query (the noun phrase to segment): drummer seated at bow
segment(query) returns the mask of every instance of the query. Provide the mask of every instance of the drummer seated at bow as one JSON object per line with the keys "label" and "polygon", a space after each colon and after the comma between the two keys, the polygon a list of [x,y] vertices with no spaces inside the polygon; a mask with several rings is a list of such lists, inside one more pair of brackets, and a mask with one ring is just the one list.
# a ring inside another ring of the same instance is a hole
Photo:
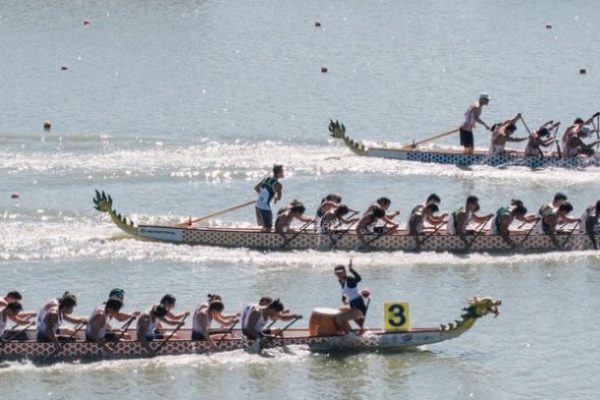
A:
{"label": "drummer seated at bow", "polygon": [[600,113],[596,113],[586,121],[580,118],[575,119],[573,124],[565,130],[562,138],[563,150],[563,158],[580,157],[592,157],[595,152],[593,147],[597,145],[600,141],[596,141],[587,145],[582,139],[591,135],[594,131],[585,126],[593,123],[594,119],[598,117]]}
{"label": "drummer seated at bow", "polygon": [[159,304],[153,306],[148,310],[140,314],[137,321],[137,341],[148,342],[158,339],[162,339],[166,336],[170,336],[174,339],[179,339],[178,335],[175,334],[171,336],[168,332],[164,331],[163,329],[159,330],[161,326],[161,322],[167,325],[176,326],[180,323],[165,318],[169,312],[163,304]]}
{"label": "drummer seated at bow", "polygon": [[539,233],[545,235],[549,235],[556,246],[559,246],[556,235],[560,234],[571,233],[558,229],[558,225],[560,222],[569,223],[574,223],[579,224],[580,220],[576,218],[569,218],[568,214],[573,210],[573,206],[569,202],[565,201],[556,209],[545,213],[542,217],[540,226]]}
{"label": "drummer seated at bow", "polygon": [[364,322],[367,311],[367,307],[364,301],[361,293],[358,289],[358,284],[362,279],[360,275],[352,268],[352,261],[349,262],[348,270],[351,276],[349,276],[344,265],[338,265],[334,268],[334,272],[341,287],[342,293],[342,302],[345,306],[340,309],[341,313],[336,319],[336,324],[341,327],[344,334],[351,333],[351,328],[349,322],[354,321],[359,327],[359,334],[364,333]]}
{"label": "drummer seated at bow", "polygon": [[527,223],[534,223],[538,218],[534,215],[527,215],[527,210],[522,201],[518,200],[512,200],[510,207],[502,207],[498,209],[492,221],[490,228],[490,233],[493,235],[500,235],[504,240],[508,244],[513,248],[519,246],[511,238],[510,227],[514,220],[518,220]]}
{"label": "drummer seated at bow", "polygon": [[550,121],[543,125],[536,131],[531,134],[525,149],[525,156],[535,157],[544,156],[544,151],[543,153],[542,147],[546,148],[550,146],[556,142],[556,137],[550,137],[551,130],[556,128],[560,123],[556,122]]}
{"label": "drummer seated at bow", "polygon": [[262,306],[254,304],[247,306],[242,314],[242,332],[248,339],[255,340],[265,336],[263,330],[269,320],[274,321],[289,321],[302,318],[301,314],[296,314],[286,313],[285,307],[283,305],[278,299],[272,301],[267,305]]}
{"label": "drummer seated at bow", "polygon": [[[23,308],[21,304],[18,300],[13,300],[3,304],[5,305],[0,306],[0,345],[4,338],[9,335],[6,329],[9,319],[18,325],[29,325],[30,321],[18,315],[22,312]],[[15,334],[11,331],[10,335],[11,337]]]}
{"label": "drummer seated at bow", "polygon": [[[212,321],[215,320],[220,324],[222,328],[228,328],[237,323],[240,314],[223,314],[225,306],[220,295],[213,294],[209,294],[207,301],[200,304],[195,311],[193,317],[192,340],[202,341],[211,340],[210,332]],[[222,338],[223,334],[220,334],[220,338]]]}
{"label": "drummer seated at bow", "polygon": [[297,201],[293,202],[280,213],[277,218],[275,224],[275,228],[276,232],[285,237],[285,233],[292,233],[297,232],[289,227],[295,218],[296,219],[307,224],[314,222],[314,220],[310,218],[304,216],[305,210],[306,212],[305,206],[300,202]]}
{"label": "drummer seated at bow", "polygon": [[[359,238],[363,243],[368,244],[365,239],[365,235],[382,234],[387,234],[397,230],[398,225],[392,221],[386,218],[385,210],[375,206],[360,219],[356,227],[356,231]],[[388,221],[391,221],[391,226],[387,227]],[[383,222],[383,225],[378,225],[379,222]]]}
{"label": "drummer seated at bow", "polygon": [[[330,234],[335,233],[336,230],[344,224],[350,226],[357,222],[358,218],[347,217],[351,211],[345,204],[341,204],[337,206],[326,211],[323,215],[320,221],[320,230],[322,234]],[[354,210],[352,216],[356,213]]]}
{"label": "drummer seated at bow", "polygon": [[[426,234],[426,231],[431,231],[431,234],[435,234],[441,227],[445,223],[444,218],[447,214],[440,216],[435,215],[439,210],[438,205],[432,202],[421,208],[415,208],[411,214],[408,223],[408,234],[412,236],[418,236]],[[424,224],[426,221],[433,226],[426,228]],[[434,221],[432,225],[430,221]]]}
{"label": "drummer seated at bow", "polygon": [[[520,113],[514,117],[503,122],[492,126],[491,144],[489,151],[489,156],[494,156],[509,153],[505,148],[506,142],[519,142],[527,140],[527,137],[519,138],[512,137],[512,134],[517,130],[516,123],[521,117]],[[509,151],[513,154],[516,151]]]}
{"label": "drummer seated at bow", "polygon": [[490,214],[483,216],[478,215],[477,212],[479,209],[479,200],[477,196],[472,195],[467,197],[465,206],[460,208],[452,213],[451,214],[448,219],[446,233],[450,235],[458,235],[463,242],[467,241],[466,236],[475,234],[476,232],[472,229],[468,229],[472,222],[480,225],[484,224],[494,216],[494,214]]}
{"label": "drummer seated at bow", "polygon": [[99,342],[108,341],[131,340],[131,335],[127,332],[120,329],[113,329],[109,322],[113,319],[121,321],[128,319],[137,317],[140,313],[136,311],[131,314],[127,314],[123,313],[122,316],[127,316],[130,318],[120,319],[119,318],[123,304],[121,297],[112,297],[94,309],[86,327],[86,341],[93,342]]}
{"label": "drummer seated at bow", "polygon": [[88,319],[84,317],[76,317],[71,315],[77,305],[77,299],[75,295],[69,292],[65,292],[61,298],[50,300],[43,306],[38,314],[37,325],[37,342],[53,342],[58,343],[61,341],[70,340],[78,328],[63,328],[62,324],[64,320],[80,326],[87,323]]}
{"label": "drummer seated at bow", "polygon": [[[13,290],[8,292],[5,296],[0,296],[0,308],[5,307],[10,303],[14,301],[22,302],[23,298],[20,292]],[[33,311],[22,311],[22,309],[19,313],[19,318],[28,319],[37,315],[37,313]]]}

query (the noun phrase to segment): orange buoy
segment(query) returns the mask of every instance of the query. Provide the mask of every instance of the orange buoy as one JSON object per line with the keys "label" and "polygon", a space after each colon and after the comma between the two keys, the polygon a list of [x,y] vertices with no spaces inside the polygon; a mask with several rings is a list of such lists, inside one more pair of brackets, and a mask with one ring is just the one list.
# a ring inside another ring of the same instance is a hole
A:
{"label": "orange buoy", "polygon": [[582,75],[586,74],[587,71],[586,68],[580,68],[579,73]]}
{"label": "orange buoy", "polygon": [[322,66],[321,68],[321,72],[323,73],[327,73],[328,72],[328,68],[326,66]]}
{"label": "orange buoy", "polygon": [[317,20],[315,23],[315,27],[321,27],[321,21]]}
{"label": "orange buoy", "polygon": [[43,125],[44,130],[49,131],[51,128],[51,123],[49,121],[45,121]]}
{"label": "orange buoy", "polygon": [[11,195],[11,198],[14,199],[18,199],[20,197],[19,193],[15,192],[14,191]]}

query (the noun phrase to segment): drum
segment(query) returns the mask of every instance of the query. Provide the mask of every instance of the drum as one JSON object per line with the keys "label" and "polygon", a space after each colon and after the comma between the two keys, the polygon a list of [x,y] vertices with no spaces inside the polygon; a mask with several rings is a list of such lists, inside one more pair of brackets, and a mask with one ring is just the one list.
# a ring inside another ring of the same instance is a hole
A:
{"label": "drum", "polygon": [[336,317],[340,314],[340,310],[329,308],[316,308],[311,314],[309,322],[309,336],[316,336],[324,337],[331,336],[339,336],[339,328],[335,321]]}

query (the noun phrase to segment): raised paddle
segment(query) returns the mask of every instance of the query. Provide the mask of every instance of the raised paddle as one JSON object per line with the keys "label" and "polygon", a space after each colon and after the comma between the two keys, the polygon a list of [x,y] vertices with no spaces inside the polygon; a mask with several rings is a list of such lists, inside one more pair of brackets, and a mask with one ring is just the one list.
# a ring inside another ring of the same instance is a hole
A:
{"label": "raised paddle", "polygon": [[154,353],[157,354],[175,334],[185,323],[186,318],[190,314],[183,316],[183,318],[167,338],[161,342],[161,343],[155,350],[154,348]]}
{"label": "raised paddle", "polygon": [[416,148],[419,145],[447,136],[454,134],[460,131],[458,130],[460,129],[454,129],[449,131],[427,138],[417,142],[413,142],[412,144],[402,146],[402,149]]}
{"label": "raised paddle", "polygon": [[224,340],[227,335],[231,334],[231,333],[236,325],[238,324],[240,320],[238,319],[236,319],[232,325],[230,327],[221,337],[217,342],[215,345],[215,346],[219,346],[220,343]]}
{"label": "raised paddle", "polygon": [[198,222],[229,212],[248,206],[255,203],[255,199],[250,201],[233,206],[217,211],[211,213],[191,220],[180,223],[175,225],[177,227],[183,227],[190,226]]}

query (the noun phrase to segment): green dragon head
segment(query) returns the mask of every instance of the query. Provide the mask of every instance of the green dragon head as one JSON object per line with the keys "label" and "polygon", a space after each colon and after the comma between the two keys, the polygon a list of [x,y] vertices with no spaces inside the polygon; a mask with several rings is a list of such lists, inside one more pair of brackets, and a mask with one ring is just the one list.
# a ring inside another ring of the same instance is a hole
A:
{"label": "green dragon head", "polygon": [[338,121],[330,120],[329,128],[330,136],[336,139],[341,139],[348,148],[354,153],[358,155],[367,155],[367,150],[364,145],[358,143],[346,136],[346,130],[345,126]]}
{"label": "green dragon head", "polygon": [[128,233],[131,233],[135,231],[135,227],[133,221],[129,220],[125,217],[118,213],[112,208],[113,202],[111,196],[106,194],[104,191],[100,192],[96,190],[96,195],[93,199],[95,209],[99,211],[108,213],[115,224],[124,231]]}

